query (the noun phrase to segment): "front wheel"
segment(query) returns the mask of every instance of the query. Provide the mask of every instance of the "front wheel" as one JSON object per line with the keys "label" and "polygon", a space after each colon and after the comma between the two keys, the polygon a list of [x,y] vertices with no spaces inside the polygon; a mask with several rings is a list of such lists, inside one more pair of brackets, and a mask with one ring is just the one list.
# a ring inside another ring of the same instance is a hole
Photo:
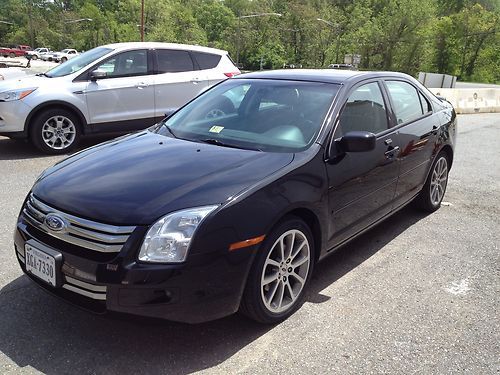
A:
{"label": "front wheel", "polygon": [[304,297],[304,292],[312,273],[314,256],[314,249],[312,235],[308,226],[300,218],[290,217],[280,223],[276,228],[266,239],[261,248],[250,273],[241,303],[241,312],[252,319],[262,323],[274,324],[286,319],[294,313],[302,304]]}
{"label": "front wheel", "polygon": [[15,58],[16,57],[15,53],[11,53],[9,54],[10,58]]}
{"label": "front wheel", "polygon": [[61,59],[61,63],[63,63],[67,61],[67,59],[68,58],[64,57],[62,58]]}
{"label": "front wheel", "polygon": [[30,137],[33,144],[40,150],[48,154],[62,154],[71,151],[79,142],[81,132],[80,123],[78,117],[71,112],[63,109],[50,109],[41,113],[33,120],[30,132]]}
{"label": "front wheel", "polygon": [[33,55],[31,58],[33,59],[31,60],[37,60],[38,58],[38,56],[37,55]]}
{"label": "front wheel", "polygon": [[422,190],[416,198],[415,203],[420,209],[430,212],[436,211],[440,206],[445,194],[448,180],[449,164],[448,158],[445,152],[440,152],[436,158],[431,168],[430,173]]}

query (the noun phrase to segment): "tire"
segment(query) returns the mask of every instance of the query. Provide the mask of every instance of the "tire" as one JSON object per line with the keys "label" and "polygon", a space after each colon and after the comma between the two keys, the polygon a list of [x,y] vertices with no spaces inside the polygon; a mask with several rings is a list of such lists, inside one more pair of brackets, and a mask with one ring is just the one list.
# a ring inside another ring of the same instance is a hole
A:
{"label": "tire", "polygon": [[38,149],[47,154],[62,154],[67,153],[74,149],[79,142],[81,135],[81,124],[77,116],[73,113],[64,109],[49,109],[38,114],[30,124],[30,140]]}
{"label": "tire", "polygon": [[15,53],[10,53],[9,56],[11,58],[15,58],[16,57]]}
{"label": "tire", "polygon": [[32,55],[32,60],[37,60],[38,59],[37,55]]}
{"label": "tire", "polygon": [[62,57],[61,59],[61,63],[63,63],[67,61],[67,58],[66,57]]}
{"label": "tire", "polygon": [[[314,260],[314,245],[311,230],[304,221],[294,216],[289,216],[279,223],[263,243],[251,268],[240,306],[240,312],[259,323],[276,324],[288,318],[302,305],[306,288],[308,284],[313,270]],[[280,243],[285,244],[284,257],[282,255]],[[295,253],[291,252],[289,246],[292,242],[292,249]]]}
{"label": "tire", "polygon": [[440,152],[435,159],[432,165],[430,172],[424,185],[421,191],[416,198],[414,202],[415,206],[423,211],[432,212],[436,211],[441,205],[441,203],[445,194],[448,180],[449,166],[449,158],[445,152]]}

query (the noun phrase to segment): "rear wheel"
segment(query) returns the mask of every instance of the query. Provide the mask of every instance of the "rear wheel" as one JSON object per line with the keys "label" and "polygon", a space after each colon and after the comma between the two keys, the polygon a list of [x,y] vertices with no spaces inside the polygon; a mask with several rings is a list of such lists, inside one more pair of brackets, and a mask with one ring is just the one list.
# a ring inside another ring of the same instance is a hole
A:
{"label": "rear wheel", "polygon": [[284,320],[293,314],[303,303],[305,289],[312,273],[314,254],[312,235],[310,229],[300,218],[288,217],[267,237],[261,248],[250,273],[242,300],[241,307],[241,312],[254,320],[264,323],[277,323]]}
{"label": "rear wheel", "polygon": [[71,151],[79,142],[81,131],[81,125],[76,115],[71,112],[64,109],[50,109],[41,113],[33,120],[30,132],[30,137],[33,144],[42,151],[49,154],[62,154]]}
{"label": "rear wheel", "polygon": [[440,206],[445,194],[447,185],[449,168],[449,161],[446,153],[441,151],[436,158],[432,166],[430,173],[422,190],[417,197],[415,201],[416,206],[421,209],[430,212],[437,210]]}
{"label": "rear wheel", "polygon": [[67,61],[67,58],[66,57],[62,57],[61,59],[61,63],[63,63]]}
{"label": "rear wheel", "polygon": [[11,58],[15,58],[16,57],[15,53],[10,53],[9,56]]}
{"label": "rear wheel", "polygon": [[33,60],[37,60],[38,58],[38,56],[34,54],[33,54],[31,58]]}

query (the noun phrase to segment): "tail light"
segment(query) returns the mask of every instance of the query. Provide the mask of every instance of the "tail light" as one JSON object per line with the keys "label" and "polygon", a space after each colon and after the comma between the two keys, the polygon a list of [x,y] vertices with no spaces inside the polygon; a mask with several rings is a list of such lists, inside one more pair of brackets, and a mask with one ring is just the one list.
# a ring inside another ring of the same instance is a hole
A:
{"label": "tail light", "polygon": [[224,73],[225,76],[229,78],[233,77],[242,73],[238,72],[230,72],[228,73]]}

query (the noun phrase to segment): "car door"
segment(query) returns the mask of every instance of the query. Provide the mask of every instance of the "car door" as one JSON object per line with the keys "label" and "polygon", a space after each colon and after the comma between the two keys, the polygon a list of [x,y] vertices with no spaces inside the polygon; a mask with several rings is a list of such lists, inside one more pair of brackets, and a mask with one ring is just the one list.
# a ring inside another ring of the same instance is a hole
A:
{"label": "car door", "polygon": [[421,91],[409,82],[400,80],[384,80],[393,112],[394,126],[398,129],[401,146],[400,159],[400,172],[396,192],[394,206],[402,205],[418,193],[425,181],[430,165],[436,141],[440,119],[438,114],[433,112],[430,102]]}
{"label": "car door", "polygon": [[208,88],[208,80],[206,74],[196,68],[189,51],[184,50],[162,49],[155,50],[156,60],[156,74],[154,79],[155,85],[155,114],[158,119],[165,117],[165,114],[169,114],[185,104],[189,101]]}
{"label": "car door", "polygon": [[397,131],[390,130],[387,100],[381,88],[382,82],[372,81],[360,84],[352,89],[339,115],[333,136],[334,142],[350,131],[367,131],[376,134],[376,144],[373,150],[365,152],[344,152],[338,148],[336,157],[330,159],[326,165],[329,184],[329,207],[331,215],[329,247],[332,248],[368,226],[390,212],[396,188],[399,165],[397,160],[399,148],[399,140]]}
{"label": "car door", "polygon": [[[85,92],[91,124],[102,124],[102,131],[127,130],[138,128],[144,128],[154,123],[155,107],[153,78],[148,67],[148,52],[146,48],[118,53],[91,69],[102,70],[107,72],[106,78],[89,82]],[[113,129],[116,125],[117,129]]]}

